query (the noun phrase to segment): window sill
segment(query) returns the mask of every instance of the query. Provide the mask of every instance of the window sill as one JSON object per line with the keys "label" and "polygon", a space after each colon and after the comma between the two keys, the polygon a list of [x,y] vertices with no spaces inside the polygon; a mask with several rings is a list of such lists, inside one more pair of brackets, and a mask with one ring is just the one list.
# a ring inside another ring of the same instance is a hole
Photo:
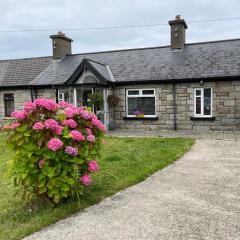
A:
{"label": "window sill", "polygon": [[197,117],[199,116],[193,116],[195,117],[190,117],[190,120],[195,121],[214,121],[215,119],[215,117],[199,117],[201,116]]}
{"label": "window sill", "polygon": [[141,118],[135,117],[123,117],[123,120],[144,120],[142,121],[147,120],[157,120],[160,118],[158,117],[145,117]]}

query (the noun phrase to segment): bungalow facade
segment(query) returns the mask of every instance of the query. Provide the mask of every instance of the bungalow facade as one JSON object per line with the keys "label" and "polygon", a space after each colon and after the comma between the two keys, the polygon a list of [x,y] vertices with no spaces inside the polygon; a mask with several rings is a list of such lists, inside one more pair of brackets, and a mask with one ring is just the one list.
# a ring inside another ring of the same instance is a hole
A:
{"label": "bungalow facade", "polygon": [[[3,121],[9,118],[13,110],[22,108],[24,102],[33,100],[37,98],[49,98],[59,101],[63,100],[78,106],[84,105],[91,108],[110,130],[115,128],[128,129],[141,129],[152,130],[165,129],[203,131],[240,131],[240,39],[225,40],[208,42],[186,44],[185,37],[187,26],[185,20],[177,16],[175,20],[169,21],[171,44],[167,46],[99,52],[76,54],[72,54],[71,47],[72,40],[60,32],[56,35],[51,35],[53,55],[49,57],[45,57],[9,60],[0,60],[0,119]],[[94,95],[99,100],[99,104],[93,102]]]}

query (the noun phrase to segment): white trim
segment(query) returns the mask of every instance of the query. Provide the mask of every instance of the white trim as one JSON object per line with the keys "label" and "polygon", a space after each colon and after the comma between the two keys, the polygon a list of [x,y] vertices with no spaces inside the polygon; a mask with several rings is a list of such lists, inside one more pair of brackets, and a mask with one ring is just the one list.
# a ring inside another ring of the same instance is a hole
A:
{"label": "white trim", "polygon": [[77,90],[75,87],[73,90],[73,104],[76,108],[77,106]]}
{"label": "white trim", "polygon": [[[212,106],[213,98],[212,89],[211,87],[208,87],[204,88],[194,88],[194,100],[193,98],[194,104],[194,117],[201,117],[203,118],[208,117],[212,117]],[[204,89],[210,89],[211,91],[211,108],[210,115],[205,115],[204,112]],[[201,98],[201,113],[199,114],[196,113],[196,98],[199,97]],[[199,96],[196,95],[196,91],[199,91],[197,90],[201,91],[201,95]]]}
{"label": "white trim", "polygon": [[[136,117],[136,115],[129,115],[128,112],[128,98],[145,97],[154,97],[155,101],[154,99],[155,105],[155,114],[153,115],[145,115],[144,113],[144,118],[147,118],[156,117],[156,98],[155,89],[150,88],[142,89],[137,88],[135,89],[126,89],[126,113],[127,117]],[[153,90],[153,94],[143,94],[143,90]],[[133,95],[128,95],[129,90],[130,91],[139,91],[139,94]]]}
{"label": "white trim", "polygon": [[109,120],[109,113],[108,108],[107,93],[107,89],[103,89],[104,106],[104,125],[105,125],[107,130],[108,130]]}

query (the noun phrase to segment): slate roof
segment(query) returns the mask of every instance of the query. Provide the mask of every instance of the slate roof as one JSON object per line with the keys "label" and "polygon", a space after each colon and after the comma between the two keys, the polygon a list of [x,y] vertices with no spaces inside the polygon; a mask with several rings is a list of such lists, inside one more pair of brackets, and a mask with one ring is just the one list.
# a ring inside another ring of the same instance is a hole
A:
{"label": "slate roof", "polygon": [[105,79],[109,81],[113,81],[113,79],[111,79],[110,73],[107,67],[107,64],[101,64],[101,63],[90,60],[87,61],[102,75]]}
{"label": "slate roof", "polygon": [[[212,78],[240,76],[240,39],[234,39],[232,40],[226,40],[210,42],[186,44],[184,50],[171,50],[170,46],[136,49],[79,54],[75,54],[67,56],[59,61],[53,61],[49,64],[50,61],[47,57],[45,66],[50,65],[30,84],[34,85],[40,85],[63,84],[71,77],[76,69],[77,69],[84,59],[88,59],[92,66],[110,81],[113,79],[109,77],[109,73],[106,66],[109,65],[115,80],[122,83],[126,82],[143,81],[162,81],[175,79],[181,81],[181,79],[193,79]],[[23,84],[25,80],[28,84],[33,75],[32,72],[38,72],[30,68],[37,67],[37,64],[32,64],[29,59],[29,69],[24,69],[32,75],[31,77],[27,77],[25,72],[23,77],[18,73],[14,78],[19,84]],[[14,60],[16,65],[22,60]],[[2,75],[1,64],[0,65],[0,76]],[[23,72],[19,66],[20,73]],[[11,79],[8,78],[7,84]],[[40,68],[37,69],[41,72]]]}
{"label": "slate roof", "polygon": [[16,59],[12,60],[0,60],[0,85],[1,87],[8,86],[18,86],[27,85],[37,77],[42,71],[48,67],[48,66],[52,61],[52,57],[39,57],[37,58]]}

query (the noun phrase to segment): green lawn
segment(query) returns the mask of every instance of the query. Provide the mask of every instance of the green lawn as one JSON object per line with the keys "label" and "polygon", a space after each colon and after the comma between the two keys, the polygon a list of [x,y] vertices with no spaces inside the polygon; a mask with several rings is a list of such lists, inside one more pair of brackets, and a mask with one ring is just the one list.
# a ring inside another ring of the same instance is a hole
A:
{"label": "green lawn", "polygon": [[99,162],[101,168],[99,172],[93,175],[93,184],[85,190],[85,195],[78,200],[76,199],[54,206],[50,204],[43,203],[35,199],[24,201],[17,196],[14,196],[14,188],[11,183],[6,174],[7,168],[7,162],[13,154],[6,148],[4,135],[0,135],[0,151],[1,155],[0,162],[0,239],[18,239],[42,228],[43,227],[69,215],[81,209],[100,201],[105,198],[112,195],[118,191],[145,179],[150,175],[170,164],[183,155],[190,148],[194,141],[190,139],[182,139],[178,138],[172,139],[150,138],[107,138],[107,143],[104,147],[102,153],[102,158]]}

